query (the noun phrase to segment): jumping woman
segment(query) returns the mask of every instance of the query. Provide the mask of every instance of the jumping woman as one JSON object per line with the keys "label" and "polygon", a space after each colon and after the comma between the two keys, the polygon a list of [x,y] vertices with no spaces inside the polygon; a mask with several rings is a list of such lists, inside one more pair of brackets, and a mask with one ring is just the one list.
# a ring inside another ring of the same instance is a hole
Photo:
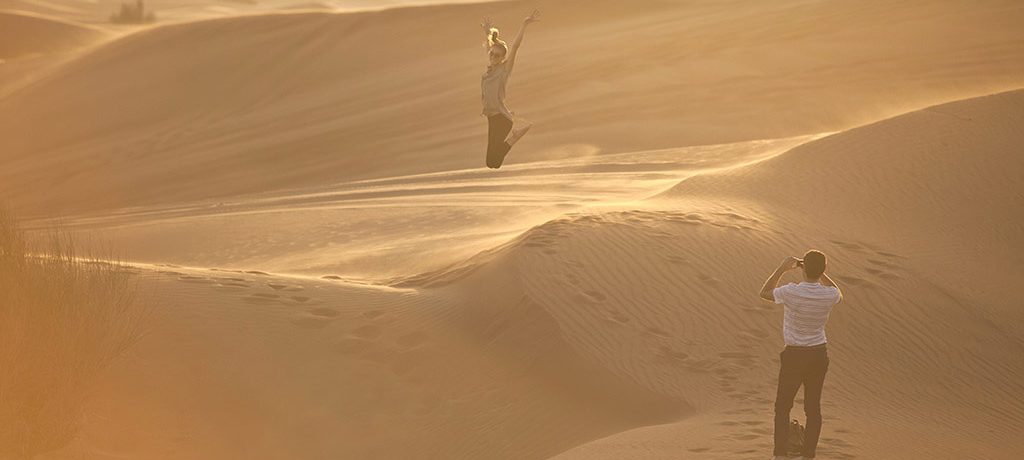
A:
{"label": "jumping woman", "polygon": [[513,115],[504,102],[506,86],[510,75],[527,25],[539,21],[539,12],[535,9],[530,16],[524,19],[522,27],[510,46],[500,39],[498,29],[493,26],[490,18],[484,18],[482,25],[487,35],[486,45],[488,50],[489,64],[481,79],[483,114],[487,117],[489,129],[486,163],[489,168],[500,168],[509,150],[530,128],[530,123],[513,131]]}

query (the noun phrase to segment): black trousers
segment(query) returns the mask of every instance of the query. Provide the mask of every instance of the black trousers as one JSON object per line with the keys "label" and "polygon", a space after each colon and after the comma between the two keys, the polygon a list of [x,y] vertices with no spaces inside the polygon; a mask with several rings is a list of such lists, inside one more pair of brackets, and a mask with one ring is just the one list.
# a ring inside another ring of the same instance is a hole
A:
{"label": "black trousers", "polygon": [[489,168],[500,168],[505,158],[511,147],[505,140],[513,126],[513,121],[503,114],[497,114],[488,116],[488,146],[487,150],[486,163]]}
{"label": "black trousers", "polygon": [[822,390],[829,363],[826,347],[822,346],[810,348],[793,347],[787,346],[780,354],[781,362],[775,406],[774,455],[786,455],[786,449],[791,409],[800,386],[804,385],[804,411],[806,415],[806,428],[802,455],[806,458],[814,458],[822,426],[821,399]]}

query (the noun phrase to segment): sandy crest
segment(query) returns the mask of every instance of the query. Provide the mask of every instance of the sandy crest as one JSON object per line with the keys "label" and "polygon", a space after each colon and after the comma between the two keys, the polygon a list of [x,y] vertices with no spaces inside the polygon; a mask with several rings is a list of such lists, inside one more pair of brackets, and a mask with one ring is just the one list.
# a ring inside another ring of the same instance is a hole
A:
{"label": "sandy crest", "polygon": [[64,63],[75,60],[92,47],[114,37],[103,30],[53,17],[38,15],[21,11],[0,10],[0,99],[16,91],[37,81],[43,76],[51,74]]}
{"label": "sandy crest", "polygon": [[104,38],[106,34],[99,29],[53,18],[14,11],[0,11],[0,61],[7,61],[21,58],[65,52],[90,46]]}

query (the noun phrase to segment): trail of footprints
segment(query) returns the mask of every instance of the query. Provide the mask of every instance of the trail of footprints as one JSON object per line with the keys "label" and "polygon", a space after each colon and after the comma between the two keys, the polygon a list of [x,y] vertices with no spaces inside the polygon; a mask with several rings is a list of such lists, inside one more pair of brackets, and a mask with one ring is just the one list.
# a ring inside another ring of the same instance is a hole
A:
{"label": "trail of footprints", "polygon": [[[738,404],[737,408],[723,412],[730,417],[718,424],[732,429],[715,440],[732,449],[729,454],[738,458],[762,458],[772,447],[775,378],[771,378],[759,384],[744,385],[741,372],[755,365],[756,356],[743,351],[718,352],[717,359],[709,358],[699,359],[667,345],[658,347],[658,357],[677,363],[688,371],[711,374],[720,390]],[[373,361],[386,365],[398,376],[405,376],[415,369],[420,360],[414,353],[431,339],[425,331],[412,331],[389,340],[386,325],[397,319],[380,310],[369,310],[351,319],[350,327],[334,343],[335,350],[340,354]],[[302,294],[304,286],[279,282],[263,282],[251,277],[234,276],[208,277],[189,275],[173,270],[161,270],[161,274],[177,277],[182,282],[212,285],[222,289],[245,290],[268,288],[269,292],[251,292],[244,295],[244,301],[254,304],[277,304],[306,307],[291,322],[298,327],[313,329],[323,328],[342,317],[339,311],[319,304],[317,300]],[[869,248],[861,244],[832,240],[838,247],[864,255],[869,266],[864,269],[870,275],[882,281],[900,279],[898,259],[905,257],[893,253]],[[830,403],[826,399],[823,403],[826,426],[830,427],[820,439],[818,450],[822,457],[841,459],[857,458],[848,452],[850,444],[840,438],[828,436],[829,432],[843,435],[856,432],[835,424],[837,418],[829,416]],[[692,212],[657,216],[677,223],[692,224],[710,223],[706,217]],[[574,297],[577,302],[592,304],[606,304],[607,296],[597,290],[580,290]],[[760,329],[740,330],[742,348],[753,348],[752,342],[763,341],[770,334]],[[726,218],[735,228],[752,229],[760,223],[755,219],[727,213],[717,216]],[[664,340],[672,337],[670,333],[655,326],[633,325],[641,328],[642,333],[656,340]],[[548,228],[549,233],[526,244],[549,250],[553,238],[558,236],[556,229]],[[611,307],[607,311],[607,320],[625,325],[631,323],[631,317]],[[845,275],[840,280],[851,285],[871,287],[876,281]],[[668,253],[664,258],[671,264],[683,266],[689,264],[687,258]],[[791,417],[803,420],[801,397],[795,401]],[[640,213],[628,217],[636,223],[651,222],[653,216]],[[568,285],[579,289],[581,283],[579,277],[569,272],[566,280]],[[706,446],[696,446],[687,450],[693,453],[707,453],[717,450]],[[235,272],[245,275],[267,276],[263,271]],[[703,282],[718,281],[701,273],[697,275]],[[332,275],[323,279],[341,279]]]}
{"label": "trail of footprints", "polygon": [[854,286],[872,288],[877,287],[877,284],[903,278],[898,272],[902,270],[900,260],[907,258],[901,255],[871,247],[867,244],[848,242],[837,240],[831,240],[832,243],[839,247],[850,251],[864,258],[864,263],[860,263],[864,271],[875,279],[868,279],[847,274],[835,276],[839,281]]}
{"label": "trail of footprints", "polygon": [[[300,284],[292,284],[281,281],[268,281],[258,280],[259,276],[268,276],[266,272],[254,271],[227,270],[214,268],[209,271],[232,273],[226,276],[204,276],[188,274],[173,270],[161,270],[157,272],[162,275],[175,277],[179,282],[208,285],[220,289],[238,291],[242,293],[242,300],[246,303],[256,305],[276,305],[309,307],[299,312],[291,322],[296,326],[309,329],[324,328],[341,314],[333,308],[318,305],[319,301],[304,293],[305,287]],[[170,264],[164,264],[160,267],[181,268]]]}
{"label": "trail of footprints", "polygon": [[[392,326],[398,319],[382,310],[370,310],[352,314],[344,314],[337,309],[326,305],[320,300],[308,294],[304,285],[272,278],[259,279],[269,274],[264,272],[211,269],[220,272],[232,272],[227,276],[200,276],[169,269],[157,271],[161,275],[173,277],[181,282],[207,285],[214,288],[238,292],[245,303],[255,305],[277,305],[297,308],[294,316],[290,321],[295,327],[314,330],[336,324],[337,329],[331,331],[339,337],[332,344],[336,353],[375,362],[387,367],[397,376],[406,376],[420,365],[424,359],[417,354],[432,340],[427,332],[418,330],[396,332]],[[333,280],[342,278],[332,275],[321,278]],[[599,298],[600,294],[593,292],[589,295]],[[168,268],[181,268],[171,265],[162,265]]]}

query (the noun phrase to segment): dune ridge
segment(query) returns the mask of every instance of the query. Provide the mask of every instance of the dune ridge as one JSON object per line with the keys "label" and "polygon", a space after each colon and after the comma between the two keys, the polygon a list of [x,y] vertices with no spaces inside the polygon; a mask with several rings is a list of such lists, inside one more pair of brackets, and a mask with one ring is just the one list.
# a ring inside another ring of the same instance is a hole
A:
{"label": "dune ridge", "polygon": [[[1013,300],[998,294],[999,289],[1024,275],[1016,249],[1024,246],[1024,208],[1012,205],[1022,199],[1019,183],[1024,160],[1017,147],[1024,139],[1024,91],[1019,90],[930,107],[818,140],[756,165],[716,174],[693,177],[664,194],[668,197],[747,195],[747,199],[770,204],[779,220],[792,220],[795,225],[814,228],[817,221],[858,229],[857,239],[900,249],[898,264],[913,267],[930,277],[944,289],[970,293],[993,320],[1020,313]],[[848,202],[871,204],[853,211],[844,203]],[[1020,322],[1012,321],[1014,335],[1021,337]],[[889,264],[872,258],[877,269],[885,270]],[[851,249],[862,249],[856,242],[844,243]],[[842,172],[832,166],[842,161]],[[750,196],[750,190],[758,190],[756,198]],[[874,184],[865,190],[864,183]]]}

